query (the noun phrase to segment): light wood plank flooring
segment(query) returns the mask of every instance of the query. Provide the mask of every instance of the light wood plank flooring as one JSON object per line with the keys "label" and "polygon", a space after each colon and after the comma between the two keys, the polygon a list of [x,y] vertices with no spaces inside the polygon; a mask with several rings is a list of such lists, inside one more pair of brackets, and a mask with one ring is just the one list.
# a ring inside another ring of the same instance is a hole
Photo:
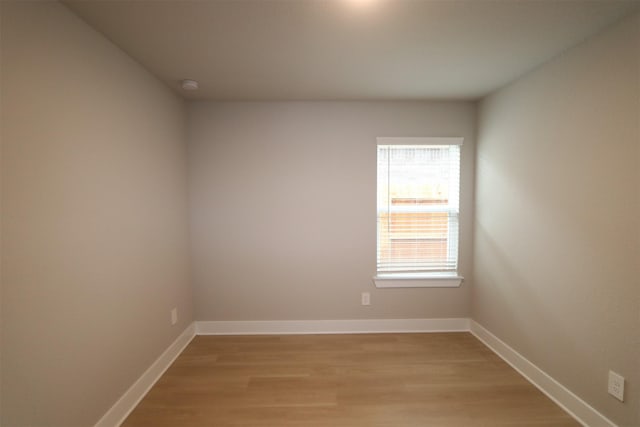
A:
{"label": "light wood plank flooring", "polygon": [[267,426],[337,427],[474,426],[580,426],[574,420],[469,333],[435,333],[428,334],[295,335],[277,336],[197,336],[125,421],[124,426],[182,427]]}

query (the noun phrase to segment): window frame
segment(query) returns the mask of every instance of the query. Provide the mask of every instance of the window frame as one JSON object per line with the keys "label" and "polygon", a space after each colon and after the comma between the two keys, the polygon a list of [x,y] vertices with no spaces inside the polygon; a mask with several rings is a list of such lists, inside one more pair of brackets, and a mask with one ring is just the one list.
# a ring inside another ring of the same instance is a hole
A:
{"label": "window frame", "polygon": [[[454,272],[378,272],[376,263],[376,274],[373,278],[374,285],[379,288],[406,288],[429,287],[460,287],[465,278],[459,274],[460,234],[458,229],[458,236],[457,255],[458,263]],[[460,146],[460,175],[462,175],[462,149],[464,138],[460,137],[377,137],[376,152],[379,146],[384,145],[456,145]],[[459,191],[458,196],[458,228],[460,224],[460,212],[459,203],[461,195]],[[376,232],[376,258],[378,249],[378,232]],[[376,201],[376,218],[378,217],[377,206]],[[378,168],[376,165],[376,178],[378,174]],[[460,187],[463,186],[460,179]],[[378,226],[376,219],[376,229]]]}

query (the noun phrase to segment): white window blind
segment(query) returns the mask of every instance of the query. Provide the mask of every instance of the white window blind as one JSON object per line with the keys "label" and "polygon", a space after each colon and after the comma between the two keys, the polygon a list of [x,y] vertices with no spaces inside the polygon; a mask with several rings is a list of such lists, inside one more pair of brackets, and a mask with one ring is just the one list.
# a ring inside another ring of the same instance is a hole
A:
{"label": "white window blind", "polygon": [[460,152],[461,138],[378,138],[377,169],[377,273],[453,273],[457,272],[458,254],[460,166]]}

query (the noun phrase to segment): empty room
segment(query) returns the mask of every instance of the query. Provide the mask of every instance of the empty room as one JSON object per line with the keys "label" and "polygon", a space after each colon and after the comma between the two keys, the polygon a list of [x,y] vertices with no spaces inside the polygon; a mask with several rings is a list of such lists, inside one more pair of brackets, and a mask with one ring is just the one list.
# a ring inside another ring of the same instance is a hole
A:
{"label": "empty room", "polygon": [[238,427],[438,427],[551,426],[640,427],[640,0],[86,0],[42,1],[0,0],[1,275],[0,302],[0,426],[5,427]]}

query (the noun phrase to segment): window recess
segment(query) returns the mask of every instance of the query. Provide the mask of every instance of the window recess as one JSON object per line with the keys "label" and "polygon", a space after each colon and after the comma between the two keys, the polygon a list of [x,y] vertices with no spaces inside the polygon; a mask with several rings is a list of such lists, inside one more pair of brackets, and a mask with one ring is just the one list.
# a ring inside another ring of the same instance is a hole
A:
{"label": "window recess", "polygon": [[373,280],[378,287],[455,287],[461,285],[462,277],[458,273],[459,206],[460,178],[460,150],[463,138],[378,138],[377,165],[377,273]]}

